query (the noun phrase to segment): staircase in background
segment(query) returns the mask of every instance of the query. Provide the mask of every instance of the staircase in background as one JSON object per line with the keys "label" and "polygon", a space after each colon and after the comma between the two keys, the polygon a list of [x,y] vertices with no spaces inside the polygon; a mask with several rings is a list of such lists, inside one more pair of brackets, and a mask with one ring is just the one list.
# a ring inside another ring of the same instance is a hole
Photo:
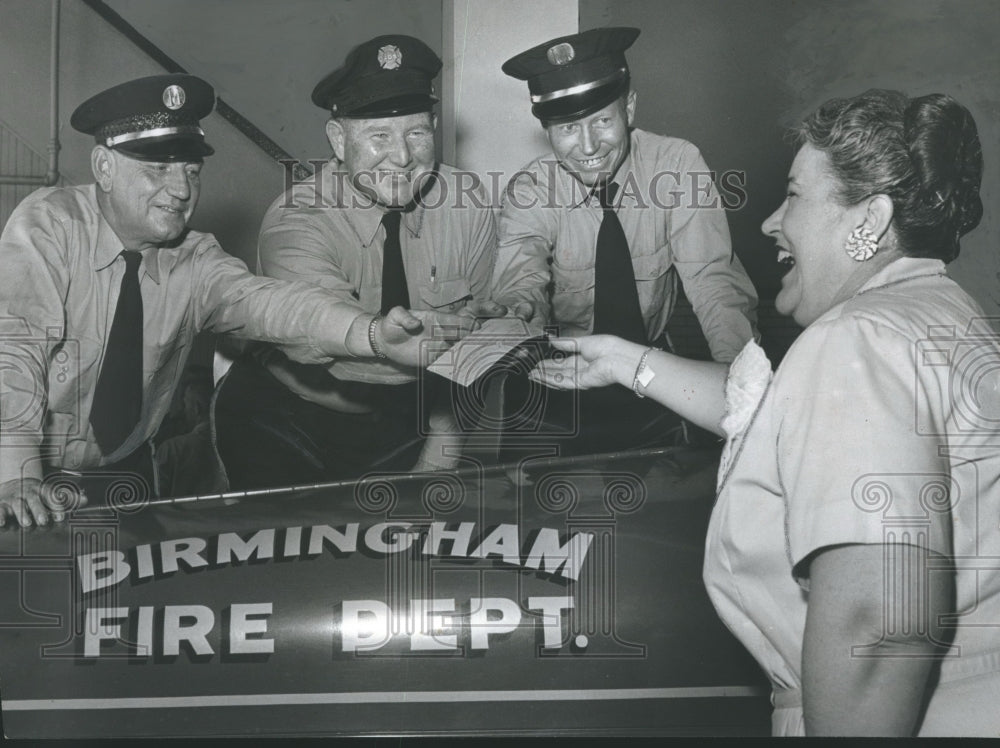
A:
{"label": "staircase in background", "polygon": [[[171,73],[186,73],[190,72],[165,53],[119,14],[101,0],[83,0],[87,5],[140,49]],[[215,111],[232,124],[267,154],[276,160],[283,162],[294,160],[290,154],[282,148],[245,117],[234,109],[219,96],[216,101]],[[311,173],[311,169],[297,162],[294,175],[296,179],[306,179]]]}
{"label": "staircase in background", "polygon": [[[47,158],[33,150],[12,130],[4,122],[0,120],[0,174],[15,176],[33,177],[45,173],[48,167]],[[0,227],[4,226],[18,203],[40,186],[36,184],[0,184]],[[61,177],[57,184],[62,187],[66,182]]]}

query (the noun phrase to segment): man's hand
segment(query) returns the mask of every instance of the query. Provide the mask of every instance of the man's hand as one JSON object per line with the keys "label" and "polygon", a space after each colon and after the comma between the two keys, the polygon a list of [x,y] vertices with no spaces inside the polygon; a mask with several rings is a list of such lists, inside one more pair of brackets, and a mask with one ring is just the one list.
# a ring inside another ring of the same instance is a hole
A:
{"label": "man's hand", "polygon": [[36,523],[43,526],[51,522],[62,522],[66,512],[86,505],[86,495],[75,489],[67,489],[72,495],[65,495],[52,483],[44,484],[36,478],[27,478],[23,480],[10,480],[0,485],[0,528],[8,527],[8,519],[14,518],[21,527],[30,527]]}
{"label": "man's hand", "polygon": [[529,323],[533,321],[537,314],[537,310],[535,304],[529,301],[523,301],[518,303],[512,308],[513,315],[521,318],[524,322]]}
{"label": "man's hand", "polygon": [[426,366],[453,344],[473,330],[477,318],[469,314],[451,314],[433,311],[407,310],[402,307],[395,307],[376,324],[374,332],[376,346],[390,361],[409,366]]}
{"label": "man's hand", "polygon": [[490,300],[478,302],[474,301],[469,302],[458,314],[465,316],[470,316],[476,319],[500,318],[506,316],[508,307]]}

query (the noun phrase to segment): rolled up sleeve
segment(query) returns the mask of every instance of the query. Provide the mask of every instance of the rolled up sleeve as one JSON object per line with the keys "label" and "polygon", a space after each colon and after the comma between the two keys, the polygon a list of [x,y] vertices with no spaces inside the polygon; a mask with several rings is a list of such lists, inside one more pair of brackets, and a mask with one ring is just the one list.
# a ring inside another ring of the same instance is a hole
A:
{"label": "rolled up sleeve", "polygon": [[536,175],[526,172],[514,178],[508,186],[500,213],[497,257],[493,272],[493,298],[500,303],[510,305],[529,300],[535,304],[536,312],[547,322],[551,322],[551,305],[548,298],[547,287],[551,281],[550,256],[558,229],[558,210],[545,208],[535,180]]}
{"label": "rolled up sleeve", "polygon": [[347,334],[353,321],[363,312],[357,304],[343,299],[341,295],[309,283],[259,277],[252,274],[241,261],[227,254],[213,242],[200,250],[197,261],[200,266],[195,274],[196,289],[193,294],[198,329],[209,329],[217,333],[279,344],[289,357],[302,363],[329,363],[331,358],[351,355],[346,348]]}

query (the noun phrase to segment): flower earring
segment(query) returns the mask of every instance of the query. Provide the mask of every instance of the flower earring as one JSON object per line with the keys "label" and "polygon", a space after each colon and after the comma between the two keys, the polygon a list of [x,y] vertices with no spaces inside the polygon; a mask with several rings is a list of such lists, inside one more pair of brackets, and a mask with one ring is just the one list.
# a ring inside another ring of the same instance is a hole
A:
{"label": "flower earring", "polygon": [[860,262],[866,261],[872,258],[876,253],[878,249],[878,239],[871,230],[866,227],[860,227],[853,230],[849,235],[845,243],[845,248],[846,252],[851,259]]}

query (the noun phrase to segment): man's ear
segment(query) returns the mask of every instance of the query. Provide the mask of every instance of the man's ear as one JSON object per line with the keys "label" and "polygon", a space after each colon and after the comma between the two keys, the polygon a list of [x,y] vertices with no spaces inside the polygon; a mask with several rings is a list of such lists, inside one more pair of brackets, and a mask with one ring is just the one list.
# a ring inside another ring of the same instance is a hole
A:
{"label": "man's ear", "polygon": [[636,90],[630,89],[626,102],[627,124],[630,128],[633,124],[636,109],[637,97]]}
{"label": "man's ear", "polygon": [[337,159],[340,161],[344,161],[346,134],[345,128],[342,122],[331,118],[326,125],[326,135]]}
{"label": "man's ear", "polygon": [[100,190],[105,193],[110,193],[115,169],[114,157],[110,149],[104,146],[98,145],[93,148],[91,156],[91,168],[97,185]]}

